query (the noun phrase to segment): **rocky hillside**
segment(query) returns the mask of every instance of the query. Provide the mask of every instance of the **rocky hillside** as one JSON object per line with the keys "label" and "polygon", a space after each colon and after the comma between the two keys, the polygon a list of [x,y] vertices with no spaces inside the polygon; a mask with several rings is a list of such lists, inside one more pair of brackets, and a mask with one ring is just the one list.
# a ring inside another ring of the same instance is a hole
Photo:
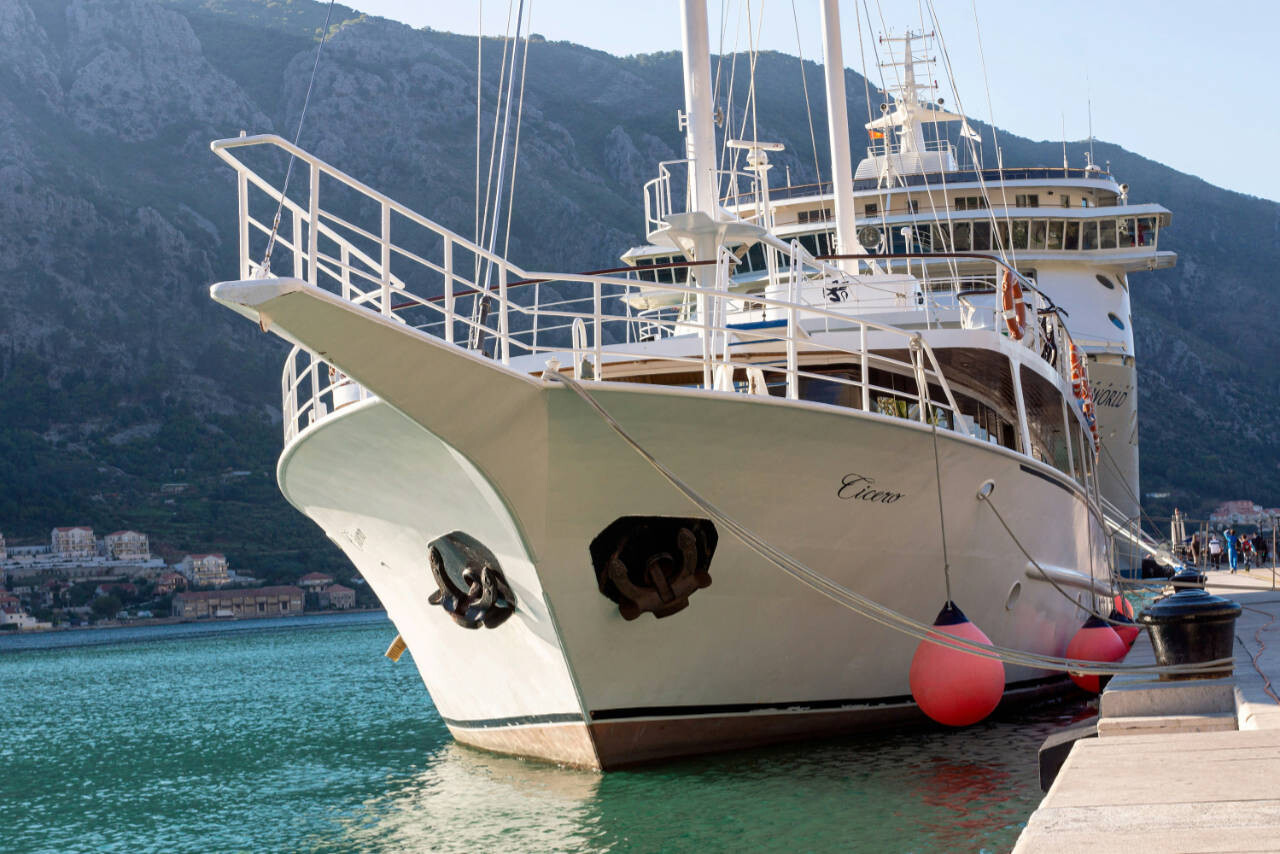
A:
{"label": "rocky hillside", "polygon": [[[320,533],[282,504],[271,486],[278,434],[279,343],[207,300],[208,283],[234,275],[234,189],[230,174],[208,151],[208,140],[248,130],[293,134],[326,8],[306,0],[4,0],[0,10],[0,378],[0,532],[34,538],[56,523],[145,528],[176,549],[225,549],[244,569],[271,572],[342,561]],[[1177,270],[1134,276],[1134,314],[1141,364],[1144,489],[1173,492],[1185,508],[1241,495],[1280,505],[1280,452],[1271,425],[1280,420],[1280,347],[1268,321],[1280,311],[1273,271],[1280,265],[1280,207],[1208,184],[1103,143],[1096,149],[1131,186],[1133,199],[1161,201],[1176,212],[1167,245],[1181,254]],[[679,56],[664,54],[619,58],[566,43],[534,42],[530,51],[511,256],[531,268],[575,270],[608,265],[642,233],[640,185],[681,147],[674,114],[681,104]],[[418,30],[337,7],[301,141],[305,147],[466,234],[473,230],[475,40]],[[796,58],[765,54],[758,67],[761,136],[788,144],[775,173],[811,180],[814,170]],[[1059,162],[1059,145],[1004,137],[1006,163]],[[486,44],[484,84],[492,104],[501,57],[498,43]],[[866,115],[862,79],[849,73],[850,115]],[[159,490],[168,481],[191,484],[177,497]]]}

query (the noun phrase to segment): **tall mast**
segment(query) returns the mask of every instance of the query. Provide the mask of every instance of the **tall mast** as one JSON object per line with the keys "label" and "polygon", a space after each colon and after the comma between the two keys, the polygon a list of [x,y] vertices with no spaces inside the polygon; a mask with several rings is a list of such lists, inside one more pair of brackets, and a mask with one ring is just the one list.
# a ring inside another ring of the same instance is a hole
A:
{"label": "tall mast", "polygon": [[[855,229],[854,198],[850,146],[838,6],[838,0],[819,0],[821,6],[825,80],[836,225],[837,251],[843,254],[861,253],[861,247],[856,238]],[[856,270],[856,262],[842,261],[839,265],[847,271]]]}
{"label": "tall mast", "polygon": [[689,177],[690,211],[704,213],[718,220],[718,201],[716,175],[716,147],[713,113],[706,0],[681,0],[682,14],[683,66],[685,85],[685,111],[686,149],[690,164]]}

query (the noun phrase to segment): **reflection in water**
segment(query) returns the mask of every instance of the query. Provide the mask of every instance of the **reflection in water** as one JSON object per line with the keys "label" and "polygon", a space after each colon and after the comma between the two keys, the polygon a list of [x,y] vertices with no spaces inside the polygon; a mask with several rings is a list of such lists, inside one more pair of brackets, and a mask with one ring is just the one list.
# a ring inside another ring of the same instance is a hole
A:
{"label": "reflection in water", "polygon": [[344,836],[333,847],[366,850],[425,849],[462,852],[499,846],[507,850],[605,851],[830,850],[905,851],[960,851],[1007,850],[1040,797],[1034,752],[1047,733],[1069,722],[1080,706],[1047,706],[1019,718],[1006,716],[964,731],[925,729],[783,746],[660,764],[601,775],[497,756],[449,743],[436,750],[425,767],[409,778],[389,782],[385,795],[365,802],[361,814],[343,822]]}
{"label": "reflection in water", "polygon": [[392,665],[380,656],[394,630],[383,618],[297,624],[116,634],[114,642],[69,648],[52,636],[46,645],[27,640],[0,653],[0,684],[22,689],[5,692],[1,720],[0,837],[8,850],[208,851],[212,850],[624,852],[637,851],[1007,851],[1039,798],[1035,752],[1046,734],[1070,721],[1081,705],[1046,707],[1031,715],[1003,715],[962,732],[938,728],[837,739],[684,760],[601,775],[488,754],[453,744],[412,666]]}

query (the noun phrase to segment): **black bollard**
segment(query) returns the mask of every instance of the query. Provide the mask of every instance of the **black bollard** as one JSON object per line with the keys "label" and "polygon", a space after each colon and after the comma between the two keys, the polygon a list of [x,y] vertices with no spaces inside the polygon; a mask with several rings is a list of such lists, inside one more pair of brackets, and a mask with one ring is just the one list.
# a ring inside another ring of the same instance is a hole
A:
{"label": "black bollard", "polygon": [[[1146,626],[1154,648],[1157,664],[1164,665],[1206,662],[1221,659],[1233,659],[1234,625],[1243,608],[1234,601],[1209,594],[1200,589],[1184,588],[1178,592],[1160,599],[1139,613],[1137,621]],[[1161,674],[1161,680],[1209,678],[1220,678],[1231,674],[1232,666],[1229,662],[1223,668],[1208,672],[1180,675]]]}
{"label": "black bollard", "polygon": [[1206,575],[1188,567],[1180,567],[1172,576],[1170,580],[1176,591],[1184,589],[1195,588],[1203,590],[1207,581]]}

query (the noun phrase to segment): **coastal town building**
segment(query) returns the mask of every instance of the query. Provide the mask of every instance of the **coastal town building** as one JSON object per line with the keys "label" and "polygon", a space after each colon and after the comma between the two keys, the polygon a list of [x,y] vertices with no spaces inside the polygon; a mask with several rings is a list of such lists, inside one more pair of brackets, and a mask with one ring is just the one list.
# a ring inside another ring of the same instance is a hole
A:
{"label": "coastal town building", "polygon": [[237,618],[299,615],[303,613],[305,593],[297,586],[288,585],[248,589],[228,589],[212,591],[178,593],[173,599],[173,615],[177,617],[190,618],[232,617]]}
{"label": "coastal town building", "polygon": [[1212,526],[1241,525],[1250,525],[1269,526],[1273,520],[1280,516],[1280,508],[1266,508],[1250,500],[1234,500],[1221,503],[1210,515],[1209,521]]}
{"label": "coastal town building", "polygon": [[332,584],[317,592],[317,601],[321,609],[336,609],[343,610],[355,607],[355,590],[339,584]]}
{"label": "coastal town building", "polygon": [[51,533],[51,550],[55,558],[63,560],[84,559],[96,557],[98,553],[97,542],[94,536],[92,528],[80,526],[54,528]]}
{"label": "coastal town building", "polygon": [[305,575],[300,578],[298,584],[309,592],[317,592],[327,586],[333,584],[335,580],[332,576],[318,572],[313,572]]}
{"label": "coastal town building", "polygon": [[217,553],[212,554],[194,554],[185,556],[176,566],[177,571],[184,575],[193,586],[222,586],[228,584],[230,580],[227,561],[224,555]]}
{"label": "coastal town building", "polygon": [[172,571],[166,571],[158,576],[154,588],[156,595],[166,595],[186,588],[187,584],[187,580],[182,574]]}
{"label": "coastal town building", "polygon": [[2,533],[0,533],[0,561],[3,561],[7,559],[7,552],[6,545],[4,537]]}
{"label": "coastal town building", "polygon": [[105,548],[108,558],[112,560],[137,560],[146,561],[150,559],[149,541],[146,534],[130,530],[117,531],[107,535],[104,539]]}

